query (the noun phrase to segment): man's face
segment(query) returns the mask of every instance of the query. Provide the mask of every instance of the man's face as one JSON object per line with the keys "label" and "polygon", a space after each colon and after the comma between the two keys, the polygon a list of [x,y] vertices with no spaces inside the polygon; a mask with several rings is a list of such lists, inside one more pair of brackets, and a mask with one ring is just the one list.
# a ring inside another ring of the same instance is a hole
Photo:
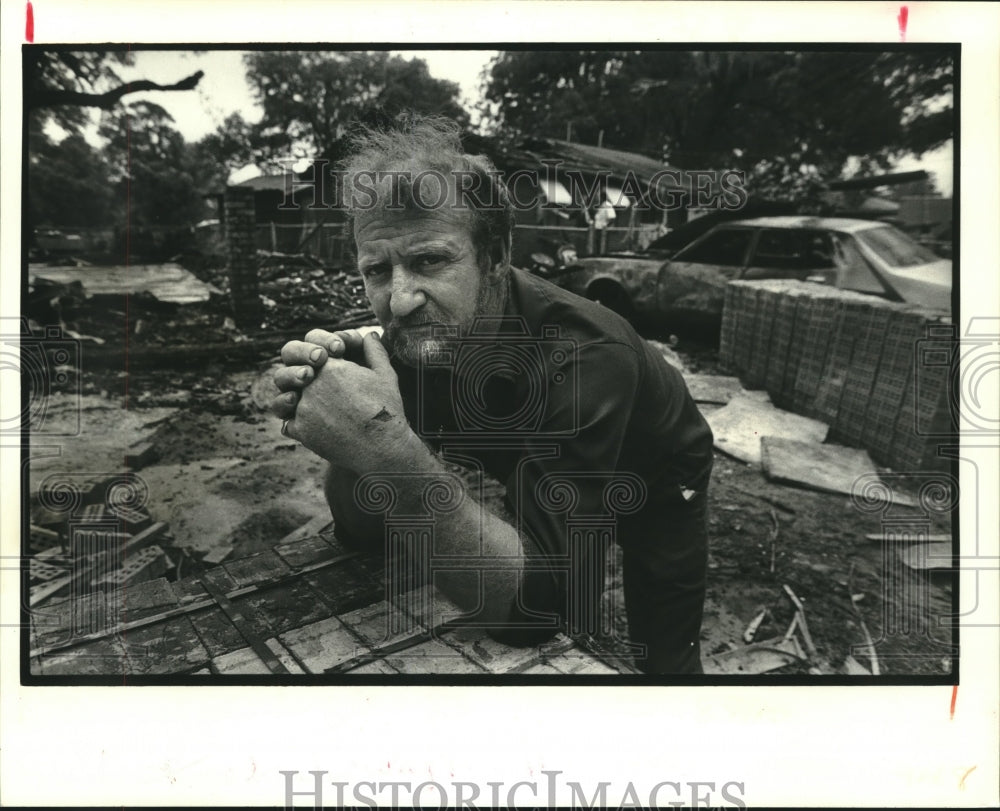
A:
{"label": "man's face", "polygon": [[487,314],[487,287],[493,277],[480,267],[471,233],[471,218],[469,212],[444,207],[432,210],[373,211],[356,220],[355,229],[359,267],[372,308],[385,332],[383,340],[390,354],[409,365],[416,365],[421,353],[443,349],[441,341],[431,340],[433,326],[457,327],[460,337],[468,334],[477,316]]}

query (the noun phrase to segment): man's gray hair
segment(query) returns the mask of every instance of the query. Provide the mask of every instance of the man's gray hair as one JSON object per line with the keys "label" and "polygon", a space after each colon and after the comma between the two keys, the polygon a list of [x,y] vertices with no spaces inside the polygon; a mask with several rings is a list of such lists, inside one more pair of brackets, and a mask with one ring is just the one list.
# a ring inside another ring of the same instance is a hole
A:
{"label": "man's gray hair", "polygon": [[[414,200],[413,177],[425,172],[454,180],[459,199],[457,204],[467,209],[472,219],[472,237],[480,264],[484,266],[500,258],[493,251],[498,248],[509,258],[511,237],[514,225],[514,212],[508,191],[493,162],[486,155],[469,155],[462,148],[459,125],[443,117],[402,113],[387,128],[357,127],[350,137],[348,154],[339,167],[343,171],[342,202],[352,225],[362,211],[386,207],[385,191],[392,187],[391,194],[406,208],[413,208],[421,204]],[[368,191],[358,192],[359,186],[372,187],[373,173],[392,173],[380,185],[380,192],[376,200]]]}

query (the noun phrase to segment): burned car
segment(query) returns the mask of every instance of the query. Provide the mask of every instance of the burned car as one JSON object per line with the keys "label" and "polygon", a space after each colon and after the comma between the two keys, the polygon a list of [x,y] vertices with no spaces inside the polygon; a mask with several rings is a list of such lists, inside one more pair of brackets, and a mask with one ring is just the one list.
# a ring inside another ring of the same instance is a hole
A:
{"label": "burned car", "polygon": [[791,279],[820,283],[945,311],[951,310],[952,272],[951,260],[940,258],[892,225],[872,220],[794,216],[773,216],[729,221],[715,226],[667,259],[657,250],[642,254],[582,258],[576,267],[556,276],[554,280],[567,289],[601,303],[630,319],[664,319],[674,323],[719,323],[728,282],[740,279]]}

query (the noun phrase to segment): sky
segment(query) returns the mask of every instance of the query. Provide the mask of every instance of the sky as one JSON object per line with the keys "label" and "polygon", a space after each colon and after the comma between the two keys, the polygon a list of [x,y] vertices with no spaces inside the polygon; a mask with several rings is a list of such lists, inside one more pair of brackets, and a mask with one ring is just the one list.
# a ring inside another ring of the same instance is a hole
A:
{"label": "sky", "polygon": [[[261,110],[254,101],[244,70],[241,51],[137,51],[134,66],[119,69],[124,79],[147,79],[164,84],[174,83],[198,70],[206,73],[194,92],[162,92],[136,93],[127,97],[130,102],[148,98],[166,109],[174,118],[178,129],[187,140],[194,141],[215,130],[230,113],[239,112],[250,122],[260,121]],[[497,51],[483,50],[418,50],[396,52],[408,59],[416,55],[427,62],[431,75],[459,84],[461,101],[470,109],[481,97],[479,86],[480,73]],[[948,144],[919,158],[910,156],[901,160],[895,169],[901,171],[924,169],[933,175],[939,191],[947,197],[952,193],[952,144]],[[261,173],[257,168],[247,167],[231,177],[230,182],[238,182]],[[90,134],[96,137],[96,125]]]}
{"label": "sky", "polygon": [[[120,69],[124,79],[146,78],[159,83],[173,83],[200,69],[205,75],[194,92],[165,93],[161,92],[139,93],[128,96],[129,100],[151,99],[163,107],[175,118],[178,130],[189,140],[196,140],[214,130],[229,113],[237,111],[252,123],[259,120],[261,111],[254,102],[250,86],[246,80],[241,51],[208,51],[197,53],[178,51],[136,51],[134,66]],[[460,86],[462,102],[470,107],[479,100],[479,74],[496,51],[480,50],[456,51],[394,51],[408,60],[415,56],[424,59],[434,77],[455,82]]]}

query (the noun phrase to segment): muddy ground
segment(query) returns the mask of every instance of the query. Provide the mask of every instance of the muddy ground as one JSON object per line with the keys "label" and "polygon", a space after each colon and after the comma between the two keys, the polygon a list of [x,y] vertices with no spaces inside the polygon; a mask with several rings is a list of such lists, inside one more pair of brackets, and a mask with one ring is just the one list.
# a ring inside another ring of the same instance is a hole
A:
{"label": "muddy ground", "polygon": [[[79,366],[67,366],[64,380],[48,396],[44,418],[48,432],[63,426],[58,455],[44,455],[41,433],[33,442],[32,490],[53,471],[97,473],[120,471],[123,452],[138,440],[152,440],[159,457],[138,472],[148,486],[147,509],[153,518],[170,524],[170,578],[209,566],[208,561],[240,557],[269,547],[316,516],[329,515],[322,496],[323,462],[279,433],[279,422],[263,409],[269,395],[267,373],[287,335],[261,333],[250,341],[233,330],[224,301],[214,297],[211,302],[143,313],[144,327],[138,336],[130,324],[112,319],[104,325],[105,345],[83,341]],[[710,492],[710,539],[709,581],[703,632],[703,654],[712,655],[743,646],[746,626],[765,609],[757,640],[783,636],[794,615],[786,584],[803,604],[816,653],[810,662],[793,663],[773,673],[840,672],[849,653],[870,671],[861,619],[873,638],[881,674],[940,675],[951,671],[950,633],[939,620],[952,610],[951,575],[911,570],[897,563],[896,550],[865,536],[882,531],[882,513],[862,513],[849,498],[772,484],[756,469],[718,452]],[[712,343],[682,337],[675,348],[691,373],[721,373]],[[191,348],[225,344],[246,346],[243,356],[190,350],[180,359],[148,354],[153,347],[168,348],[178,341]],[[626,626],[619,588],[614,584],[609,594],[622,632]],[[130,337],[130,352],[116,359],[113,351],[123,332]],[[281,315],[280,326],[305,332],[305,326]],[[948,533],[951,527],[936,517],[931,532]],[[666,338],[653,327],[647,337]],[[914,508],[911,518],[920,520],[924,513]],[[88,333],[101,326],[87,322]]]}

